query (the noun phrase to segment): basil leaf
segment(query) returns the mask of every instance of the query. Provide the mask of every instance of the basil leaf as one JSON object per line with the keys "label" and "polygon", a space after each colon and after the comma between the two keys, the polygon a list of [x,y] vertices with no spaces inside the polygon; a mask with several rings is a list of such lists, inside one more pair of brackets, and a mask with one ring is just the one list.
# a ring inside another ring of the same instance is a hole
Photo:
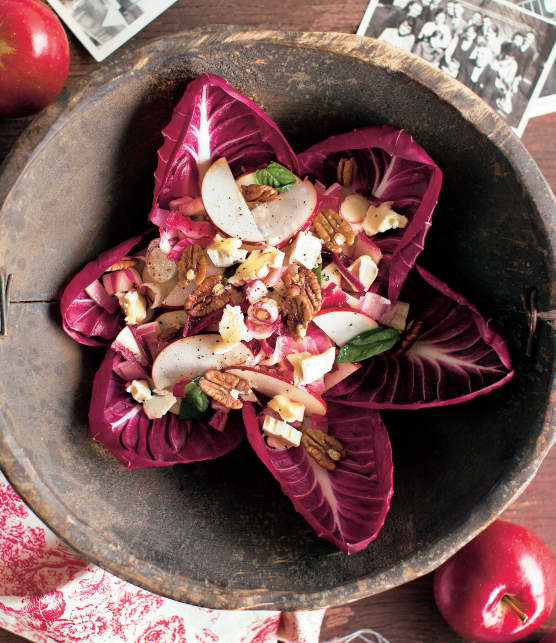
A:
{"label": "basil leaf", "polygon": [[277,188],[281,187],[280,181],[277,181],[269,171],[265,169],[260,169],[255,172],[255,177],[257,184],[262,185],[268,185],[272,187]]}
{"label": "basil leaf", "polygon": [[387,351],[397,344],[400,340],[400,332],[392,328],[379,327],[359,334],[339,349],[336,360],[338,363],[347,362],[359,362]]}
{"label": "basil leaf", "polygon": [[210,405],[210,401],[207,395],[202,391],[198,385],[199,378],[197,378],[187,384],[184,391],[185,395],[180,406],[180,419],[196,419],[202,416],[208,409]]}
{"label": "basil leaf", "polygon": [[285,167],[278,163],[273,161],[264,169],[260,169],[255,172],[255,179],[258,185],[268,185],[272,187],[277,188],[280,193],[284,191],[297,182],[296,176]]}
{"label": "basil leaf", "polygon": [[294,184],[298,181],[295,176],[292,172],[282,165],[274,161],[272,161],[267,167],[266,169],[273,177],[276,180],[283,186]]}
{"label": "basil leaf", "polygon": [[319,285],[322,285],[322,273],[321,266],[319,265],[312,269],[312,270],[317,277]]}
{"label": "basil leaf", "polygon": [[188,398],[183,398],[180,405],[179,418],[180,420],[193,419],[198,419],[202,417],[203,413],[199,412],[196,408],[194,408],[191,402]]}

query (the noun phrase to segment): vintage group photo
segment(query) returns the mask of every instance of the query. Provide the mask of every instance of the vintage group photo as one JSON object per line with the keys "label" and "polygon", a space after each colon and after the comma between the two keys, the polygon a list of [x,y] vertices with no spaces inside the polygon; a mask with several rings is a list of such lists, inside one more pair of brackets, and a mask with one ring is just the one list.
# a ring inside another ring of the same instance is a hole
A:
{"label": "vintage group photo", "polygon": [[101,61],[123,44],[177,0],[47,0],[58,14],[96,60]]}
{"label": "vintage group photo", "polygon": [[548,19],[513,5],[492,0],[481,2],[462,0],[372,0],[357,33],[374,37],[414,53],[471,88],[508,122],[519,135],[523,133],[533,101],[538,97],[547,78],[556,52],[556,26]]}

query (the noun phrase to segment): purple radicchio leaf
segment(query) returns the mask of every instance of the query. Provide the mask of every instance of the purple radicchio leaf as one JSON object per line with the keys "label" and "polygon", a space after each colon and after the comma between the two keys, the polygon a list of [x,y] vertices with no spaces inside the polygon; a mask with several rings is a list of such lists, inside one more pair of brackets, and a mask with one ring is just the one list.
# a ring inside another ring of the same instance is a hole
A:
{"label": "purple radicchio leaf", "polygon": [[156,170],[153,209],[150,216],[151,220],[160,221],[160,211],[168,209],[171,200],[185,196],[196,197],[200,195],[200,184],[207,169],[218,158],[225,156],[235,176],[245,171],[251,171],[273,160],[277,161],[298,175],[298,164],[296,156],[276,124],[253,102],[233,89],[223,78],[212,74],[204,74],[189,84],[183,96],[176,107],[170,122],[163,131],[164,143],[158,152],[158,165]]}
{"label": "purple radicchio leaf", "polygon": [[433,211],[436,205],[442,181],[441,170],[411,136],[404,131],[387,126],[370,126],[329,138],[311,147],[299,156],[301,175],[305,175],[329,185],[335,181],[338,161],[343,157],[354,157],[358,168],[354,188],[375,203],[392,201],[392,208],[409,219],[408,226],[374,236],[373,240],[389,260],[380,264],[380,274],[386,272],[386,282],[381,293],[395,303],[407,276],[423,248],[426,235],[431,224]]}
{"label": "purple radicchio leaf", "polygon": [[244,433],[240,413],[231,413],[225,430],[221,432],[212,428],[203,420],[181,420],[170,411],[160,419],[151,420],[145,414],[142,407],[125,390],[126,383],[114,371],[122,359],[115,352],[109,349],[94,379],[89,415],[90,430],[92,437],[102,443],[117,459],[130,468],[157,467],[212,459],[225,455],[236,447],[243,438]]}
{"label": "purple radicchio leaf", "polygon": [[139,235],[121,243],[113,248],[102,253],[75,275],[62,294],[60,305],[64,331],[76,341],[82,344],[94,346],[100,346],[109,344],[124,326],[124,319],[119,306],[111,313],[101,306],[86,293],[85,289],[96,280],[100,278],[107,268],[128,254],[134,247],[138,245],[145,235]]}
{"label": "purple radicchio leaf", "polygon": [[504,340],[494,331],[492,321],[484,319],[474,306],[424,269],[419,267],[408,277],[401,298],[408,302],[411,326],[398,346],[363,363],[363,368],[327,392],[327,399],[334,399],[341,403],[376,409],[414,409],[455,404],[473,399],[503,385],[513,377],[509,352]]}
{"label": "purple radicchio leaf", "polygon": [[329,404],[327,413],[329,433],[341,441],[347,453],[332,472],[326,470],[307,454],[302,446],[281,450],[268,448],[260,431],[259,418],[253,405],[245,402],[243,409],[243,415],[249,442],[265,465],[280,484],[283,492],[290,498],[295,508],[307,521],[319,536],[331,541],[348,554],[355,553],[364,549],[376,538],[385,521],[393,491],[393,469],[391,447],[387,431],[378,412],[365,409],[348,409],[337,404]]}

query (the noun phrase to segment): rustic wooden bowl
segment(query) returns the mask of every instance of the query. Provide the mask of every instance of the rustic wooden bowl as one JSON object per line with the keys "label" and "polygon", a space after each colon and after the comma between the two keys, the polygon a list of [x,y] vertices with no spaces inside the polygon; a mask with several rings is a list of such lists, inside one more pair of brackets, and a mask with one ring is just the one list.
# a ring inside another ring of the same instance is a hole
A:
{"label": "rustic wooden bowl", "polygon": [[[529,323],[520,299],[529,286],[537,287],[539,309],[549,309],[553,272],[555,204],[551,192],[527,152],[501,120],[469,90],[416,58],[374,40],[339,34],[298,34],[210,29],[160,39],[134,53],[119,56],[55,103],[27,129],[2,171],[0,194],[6,197],[0,217],[0,259],[14,275],[8,337],[0,340],[0,464],[11,482],[36,513],[75,550],[125,579],[171,598],[214,608],[311,608],[342,603],[386,590],[434,569],[499,515],[530,481],[555,438],[551,399],[554,346],[549,327],[540,321],[534,356],[525,357]],[[368,549],[349,558],[318,537],[297,513],[247,445],[214,462],[130,472],[88,437],[87,414],[92,377],[104,351],[74,344],[61,330],[58,302],[61,287],[83,264],[107,248],[145,228],[161,131],[188,80],[207,70],[221,75],[267,110],[299,152],[328,135],[365,125],[385,123],[407,129],[444,170],[444,184],[433,227],[420,261],[502,324],[518,374],[508,386],[464,405],[412,412],[386,412],[395,460],[395,495],[384,529]]]}

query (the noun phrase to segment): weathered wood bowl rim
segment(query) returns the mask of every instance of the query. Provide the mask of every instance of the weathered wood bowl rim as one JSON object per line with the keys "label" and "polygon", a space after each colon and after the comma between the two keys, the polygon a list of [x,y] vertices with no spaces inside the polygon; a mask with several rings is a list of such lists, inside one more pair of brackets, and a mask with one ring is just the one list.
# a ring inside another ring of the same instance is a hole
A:
{"label": "weathered wood bowl rim", "polygon": [[[509,476],[499,480],[473,514],[441,539],[381,573],[360,578],[357,582],[339,584],[324,591],[302,594],[264,590],[227,590],[210,583],[173,575],[134,556],[79,519],[56,492],[43,483],[16,443],[12,439],[0,414],[0,465],[11,483],[35,513],[62,539],[83,556],[115,574],[149,590],[177,600],[210,607],[233,609],[289,609],[316,608],[353,601],[405,583],[433,570],[493,521],[525,488],[532,479],[556,438],[556,427],[553,416],[555,399],[553,389],[542,433],[536,443],[526,464],[516,463]],[[0,177],[0,203],[6,197],[19,176],[48,142],[80,108],[158,57],[172,46],[174,54],[197,48],[209,48],[212,43],[267,43],[277,46],[303,48],[354,58],[393,72],[401,72],[428,89],[459,112],[463,118],[489,139],[506,157],[537,211],[554,248],[554,225],[556,221],[556,203],[549,187],[528,152],[504,122],[467,88],[418,58],[373,39],[337,33],[299,33],[246,30],[216,27],[184,32],[158,39],[137,50],[120,54],[65,92],[34,121],[24,133],[4,163]]]}

